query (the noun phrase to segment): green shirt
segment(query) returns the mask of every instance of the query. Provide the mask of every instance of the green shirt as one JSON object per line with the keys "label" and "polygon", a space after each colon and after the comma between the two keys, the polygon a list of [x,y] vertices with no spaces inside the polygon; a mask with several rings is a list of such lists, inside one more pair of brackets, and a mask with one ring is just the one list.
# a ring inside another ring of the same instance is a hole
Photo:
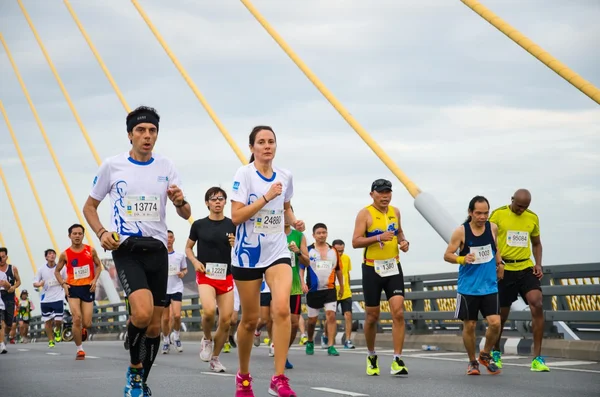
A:
{"label": "green shirt", "polygon": [[[292,263],[292,267],[293,279],[292,283],[291,296],[299,295],[303,294],[300,278],[298,262],[298,255],[294,253],[291,257]],[[287,240],[288,244],[294,241],[296,245],[300,250],[303,234],[296,230],[292,229],[289,235],[287,235]]]}

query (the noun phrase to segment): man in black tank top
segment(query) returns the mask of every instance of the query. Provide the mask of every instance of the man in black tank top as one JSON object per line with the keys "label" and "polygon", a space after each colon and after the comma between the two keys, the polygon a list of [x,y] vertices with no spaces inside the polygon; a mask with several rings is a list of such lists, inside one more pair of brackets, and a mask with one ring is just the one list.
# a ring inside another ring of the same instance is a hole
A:
{"label": "man in black tank top", "polygon": [[[500,332],[500,316],[497,279],[502,277],[503,269],[502,260],[497,248],[497,235],[498,229],[496,225],[488,221],[489,213],[489,204],[486,198],[482,196],[476,196],[470,201],[468,210],[469,216],[466,222],[455,230],[452,235],[444,256],[444,260],[450,263],[460,264],[457,285],[457,296],[455,317],[463,321],[463,340],[469,359],[467,375],[480,375],[479,364],[485,366],[490,374],[502,373],[490,355],[492,348]],[[485,346],[480,352],[478,360],[475,359],[476,349],[476,340],[475,329],[480,313],[488,323]]]}
{"label": "man in black tank top", "polygon": [[14,332],[12,329],[14,321],[15,299],[15,291],[21,284],[20,276],[17,268],[13,265],[7,263],[8,257],[8,250],[4,247],[0,247],[0,272],[5,273],[8,283],[12,286],[8,289],[1,289],[0,292],[1,298],[4,302],[5,310],[4,321],[5,331],[10,331],[13,339],[14,339]]}

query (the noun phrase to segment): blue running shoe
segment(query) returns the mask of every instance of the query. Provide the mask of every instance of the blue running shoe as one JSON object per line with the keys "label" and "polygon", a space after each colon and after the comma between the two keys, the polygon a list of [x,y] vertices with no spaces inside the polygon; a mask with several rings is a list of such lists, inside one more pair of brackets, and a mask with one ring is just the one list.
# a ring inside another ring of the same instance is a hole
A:
{"label": "blue running shoe", "polygon": [[142,380],[144,371],[141,367],[140,369],[134,368],[129,368],[127,372],[126,377],[127,383],[124,389],[124,397],[144,397],[143,382]]}
{"label": "blue running shoe", "polygon": [[144,383],[143,386],[143,396],[146,397],[151,397],[152,395],[151,389],[150,389],[148,385]]}
{"label": "blue running shoe", "polygon": [[290,359],[286,359],[286,361],[285,368],[288,369],[292,369],[294,368],[293,364],[288,360]]}

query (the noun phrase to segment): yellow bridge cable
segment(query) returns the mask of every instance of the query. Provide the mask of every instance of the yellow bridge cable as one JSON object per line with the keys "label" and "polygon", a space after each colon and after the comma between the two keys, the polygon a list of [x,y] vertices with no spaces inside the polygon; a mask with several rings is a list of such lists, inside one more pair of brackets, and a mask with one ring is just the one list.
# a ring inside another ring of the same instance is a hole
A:
{"label": "yellow bridge cable", "polygon": [[[53,232],[51,228],[42,203],[41,201],[25,159],[22,152],[18,141],[11,124],[7,113],[3,105],[2,101],[0,101],[0,112],[2,113],[16,150],[22,166],[24,170],[38,207],[53,246],[56,252],[60,252],[60,250]],[[1,34],[0,36],[0,40],[3,40]]]}
{"label": "yellow bridge cable", "polygon": [[[7,247],[5,241],[1,232],[0,233],[0,243],[2,247]],[[10,256],[8,256],[7,259],[7,263],[10,264],[11,264]]]}
{"label": "yellow bridge cable", "polygon": [[240,0],[248,10],[263,27],[268,33],[306,76],[325,97],[356,132],[371,149],[400,181],[414,198],[421,192],[414,182],[398,167],[390,157],[377,143],[342,104],[297,55],[277,32],[271,26],[268,22],[248,0]]}
{"label": "yellow bridge cable", "polygon": [[[56,168],[66,191],[73,208],[78,218],[80,224],[85,225],[85,223],[81,213],[72,193],[67,180],[63,172],[44,127],[34,105],[16,64],[6,43],[2,35],[0,33],[0,39],[12,66],[33,114]],[[90,246],[94,246],[93,242],[89,234],[89,227],[87,227],[85,235]],[[58,249],[57,252],[61,252]]]}
{"label": "yellow bridge cable", "polygon": [[593,100],[600,105],[600,90],[591,83],[583,78],[564,64],[555,58],[494,13],[476,0],[460,0],[468,7],[496,28],[537,59]]}
{"label": "yellow bridge cable", "polygon": [[219,119],[207,101],[198,89],[193,81],[171,50],[143,9],[137,0],[131,0],[133,4],[152,32],[184,79],[190,87],[197,98],[200,102],[232,149],[242,163],[243,164],[248,164],[248,160]]}
{"label": "yellow bridge cable", "polygon": [[[83,26],[77,15],[68,0],[64,0],[64,3],[73,19],[83,36],[85,40],[89,47],[112,87],[124,108],[127,113],[131,112],[131,109],[109,70],[100,55]],[[191,215],[188,221],[191,225],[194,219]]]}
{"label": "yellow bridge cable", "polygon": [[67,102],[72,113],[92,153],[92,154],[98,165],[101,165],[101,160],[87,131],[81,120],[79,115],[71,99],[69,94],[60,77],[51,59],[42,42],[38,33],[21,0],[17,0],[25,18],[30,27],[35,38],[52,72]]}
{"label": "yellow bridge cable", "polygon": [[[2,167],[0,165],[0,177],[4,185],[8,199],[10,204],[18,227],[28,256],[33,270],[34,276],[37,272],[37,269],[35,263],[28,241],[25,233],[16,207],[10,190],[8,184],[8,182],[3,171]],[[3,238],[1,242],[5,248]]]}

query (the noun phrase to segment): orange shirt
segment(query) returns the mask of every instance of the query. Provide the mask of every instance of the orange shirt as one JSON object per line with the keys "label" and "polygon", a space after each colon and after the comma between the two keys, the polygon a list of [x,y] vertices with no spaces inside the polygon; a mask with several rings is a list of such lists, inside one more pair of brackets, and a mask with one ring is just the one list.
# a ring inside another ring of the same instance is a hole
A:
{"label": "orange shirt", "polygon": [[67,281],[66,279],[67,284],[77,286],[90,285],[95,277],[95,266],[92,254],[92,248],[88,245],[84,245],[82,250],[80,252],[76,252],[69,248],[65,250],[66,261]]}

